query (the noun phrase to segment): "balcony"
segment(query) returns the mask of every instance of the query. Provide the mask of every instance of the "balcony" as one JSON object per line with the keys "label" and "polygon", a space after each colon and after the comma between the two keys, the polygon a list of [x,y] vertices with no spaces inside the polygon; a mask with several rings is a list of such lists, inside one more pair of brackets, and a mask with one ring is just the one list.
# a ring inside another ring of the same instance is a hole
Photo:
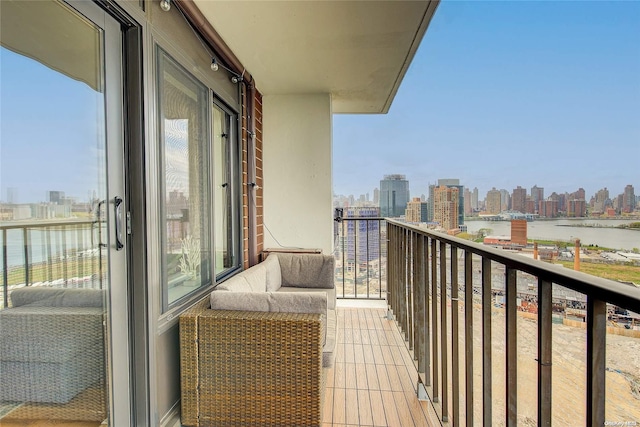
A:
{"label": "balcony", "polygon": [[[406,345],[404,357],[413,363],[415,373],[408,381],[418,384],[417,393],[443,424],[472,425],[482,422],[487,425],[602,425],[606,422],[633,423],[640,418],[639,406],[640,361],[626,356],[640,351],[640,332],[632,321],[626,324],[621,321],[640,311],[640,290],[630,285],[598,278],[539,261],[387,219],[382,239],[388,247],[376,261],[369,258],[370,245],[360,243],[368,238],[374,218],[343,218],[338,224],[338,265],[357,264],[359,273],[337,272],[338,294],[348,298],[366,298],[368,270],[374,270],[385,287],[390,315],[395,319]],[[375,270],[375,265],[386,265],[384,273]]]}
{"label": "balcony", "polygon": [[[640,359],[640,332],[631,325],[625,327],[621,320],[628,314],[640,312],[640,290],[629,285],[601,279],[391,220],[343,218],[336,226],[338,242],[336,283],[338,287],[340,326],[336,365],[328,374],[322,425],[471,425],[482,422],[492,425],[513,424],[550,425],[601,424],[608,422],[633,422],[639,418]],[[2,278],[3,306],[7,307],[11,291],[24,286],[100,287],[100,254],[90,254],[84,249],[99,239],[100,228],[95,221],[66,223],[28,223],[3,226]],[[35,406],[26,411],[5,402],[1,415],[2,425],[18,425],[28,419],[36,425],[44,407]],[[23,267],[7,269],[9,235],[21,241]],[[47,417],[55,417],[56,409],[48,405]],[[99,425],[101,421],[87,419],[83,425]],[[60,404],[61,413],[70,408]]]}

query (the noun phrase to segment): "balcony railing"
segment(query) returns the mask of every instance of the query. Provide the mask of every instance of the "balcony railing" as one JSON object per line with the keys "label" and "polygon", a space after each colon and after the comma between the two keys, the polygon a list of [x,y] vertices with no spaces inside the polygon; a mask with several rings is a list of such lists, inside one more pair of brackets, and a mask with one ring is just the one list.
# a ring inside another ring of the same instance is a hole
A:
{"label": "balcony railing", "polygon": [[[418,389],[423,398],[431,400],[441,421],[454,425],[552,425],[574,425],[603,426],[606,422],[627,425],[640,421],[640,364],[624,352],[636,354],[640,347],[640,331],[613,323],[613,319],[630,318],[640,311],[640,289],[633,286],[599,278],[494,248],[489,248],[451,236],[388,220],[388,293],[389,315],[395,317],[418,369]],[[619,387],[607,394],[606,386],[615,383]]]}
{"label": "balcony railing", "polygon": [[102,282],[106,266],[104,264],[106,259],[101,242],[103,238],[105,223],[95,220],[66,220],[19,221],[0,223],[0,235],[2,247],[0,262],[0,293],[1,307],[8,308],[10,291],[17,287],[37,285],[49,285],[61,287],[88,288],[102,288]]}
{"label": "balcony railing", "polygon": [[386,254],[387,250],[386,225],[384,218],[370,217],[345,217],[336,219],[334,236],[336,236],[334,253],[336,260],[336,266],[335,281],[338,298],[375,299],[386,299],[387,289]]}

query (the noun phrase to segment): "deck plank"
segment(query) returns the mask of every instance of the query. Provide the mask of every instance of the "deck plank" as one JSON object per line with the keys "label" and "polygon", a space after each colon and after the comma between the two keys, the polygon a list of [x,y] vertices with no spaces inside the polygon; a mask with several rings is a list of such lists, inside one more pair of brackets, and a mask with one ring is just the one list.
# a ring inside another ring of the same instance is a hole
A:
{"label": "deck plank", "polygon": [[333,382],[328,379],[327,386],[334,386],[333,391],[326,394],[326,400],[334,399],[324,409],[323,427],[386,426],[435,426],[439,424],[430,403],[418,401],[416,395],[417,372],[411,355],[407,349],[406,344],[395,323],[386,319],[384,309],[376,308],[339,308],[339,317],[343,322],[339,329],[339,341],[342,351],[338,352],[335,366],[331,374]]}

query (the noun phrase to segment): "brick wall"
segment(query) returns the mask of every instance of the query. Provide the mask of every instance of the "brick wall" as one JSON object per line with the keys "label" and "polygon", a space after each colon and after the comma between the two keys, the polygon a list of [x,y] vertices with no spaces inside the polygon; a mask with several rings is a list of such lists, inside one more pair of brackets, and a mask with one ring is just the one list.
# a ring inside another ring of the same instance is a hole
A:
{"label": "brick wall", "polygon": [[[248,98],[252,92],[245,89],[242,96],[242,168],[242,199],[243,221],[243,249],[244,269],[249,267],[250,252],[249,205],[249,197],[251,197],[251,192],[255,191],[256,199],[256,210],[257,248],[256,259],[262,251],[264,247],[263,214],[263,162],[262,149],[263,145],[262,140],[262,96],[259,91],[255,90],[255,97],[254,104],[256,110],[252,112],[248,111]],[[256,134],[255,143],[255,150],[256,180],[257,188],[254,190],[249,186],[249,139],[248,129],[249,123],[252,113],[255,117],[255,130]]]}

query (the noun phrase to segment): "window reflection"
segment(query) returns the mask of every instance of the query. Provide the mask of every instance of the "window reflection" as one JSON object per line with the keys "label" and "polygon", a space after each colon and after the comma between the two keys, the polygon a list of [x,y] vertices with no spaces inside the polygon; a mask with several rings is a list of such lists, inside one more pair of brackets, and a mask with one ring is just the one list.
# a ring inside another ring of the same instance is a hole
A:
{"label": "window reflection", "polygon": [[162,183],[164,203],[163,252],[164,256],[163,265],[165,269],[165,309],[194,290],[211,283],[210,252],[211,197],[207,173],[210,169],[209,161],[207,108],[208,96],[207,88],[187,73],[165,53],[159,50],[159,64],[160,130],[163,159]]}

